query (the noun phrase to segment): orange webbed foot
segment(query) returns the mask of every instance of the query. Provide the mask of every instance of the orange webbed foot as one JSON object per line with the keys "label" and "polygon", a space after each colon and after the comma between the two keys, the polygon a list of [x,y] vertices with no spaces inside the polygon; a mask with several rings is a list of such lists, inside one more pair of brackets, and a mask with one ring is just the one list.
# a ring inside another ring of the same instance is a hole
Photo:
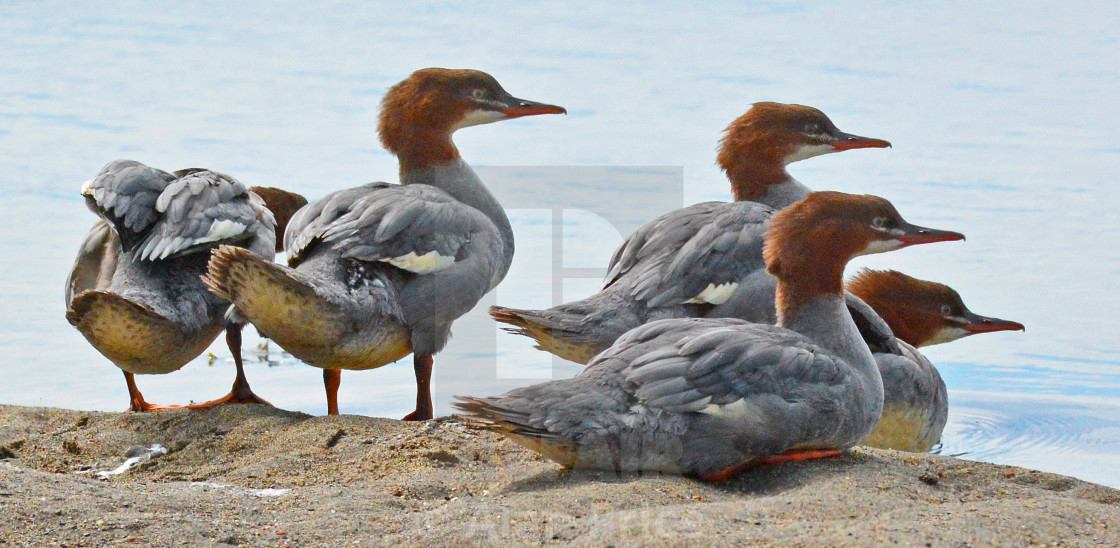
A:
{"label": "orange webbed foot", "polygon": [[842,454],[842,450],[826,449],[799,449],[776,455],[761,457],[711,473],[699,475],[699,479],[704,482],[711,483],[717,483],[727,481],[747,470],[762,465],[801,461],[838,456]]}
{"label": "orange webbed foot", "polygon": [[271,403],[256,395],[250,391],[247,395],[234,392],[220,398],[206,402],[190,404],[184,407],[192,409],[206,409],[227,404],[260,404],[272,407]]}

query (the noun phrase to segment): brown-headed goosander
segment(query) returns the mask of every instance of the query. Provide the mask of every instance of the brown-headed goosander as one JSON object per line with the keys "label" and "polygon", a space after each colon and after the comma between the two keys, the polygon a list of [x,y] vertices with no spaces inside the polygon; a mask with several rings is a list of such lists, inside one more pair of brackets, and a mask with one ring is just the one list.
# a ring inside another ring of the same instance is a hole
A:
{"label": "brown-headed goosander", "polygon": [[210,250],[220,244],[239,245],[245,252],[270,262],[275,255],[278,235],[283,233],[283,224],[277,224],[276,217],[284,219],[307,200],[278,189],[249,189],[228,175],[197,168],[168,173],[131,160],[117,160],[106,165],[97,176],[84,184],[82,192],[90,209],[102,217],[87,234],[66,284],[66,318],[101,353],[123,370],[129,392],[131,412],[179,407],[148,404],[134,383],[134,374],[166,374],[177,370],[204,351],[224,328],[238,372],[230,396],[191,407],[206,407],[220,403],[267,403],[251,392],[241,363],[240,334],[242,323],[230,309],[230,303],[206,290],[200,278],[205,272]]}
{"label": "brown-headed goosander", "polygon": [[1021,323],[974,314],[966,307],[957,292],[946,285],[917,279],[898,272],[863,269],[847,282],[846,288],[873,308],[888,324],[899,340],[899,352],[877,347],[871,347],[884,383],[884,407],[880,423],[861,445],[918,452],[929,451],[938,443],[947,420],[948,407],[946,386],[939,373],[930,361],[915,348],[948,342],[973,334],[1025,329]]}
{"label": "brown-headed goosander", "polygon": [[417,388],[416,407],[405,420],[425,420],[432,417],[430,378],[434,355],[446,345],[452,322],[464,314],[503,279],[511,263],[514,248],[513,233],[505,211],[459,154],[450,137],[459,128],[533,115],[566,113],[562,107],[513,98],[491,75],[476,70],[421,69],[391,88],[381,102],[379,133],[382,144],[399,158],[401,184],[375,183],[330,194],[298,211],[284,236],[290,267],[274,265],[240,249],[223,247],[213,253],[207,283],[212,290],[230,299],[261,332],[303,362],[324,369],[328,414],[338,414],[337,393],[342,369],[359,370],[376,368],[413,354]]}
{"label": "brown-headed goosander", "polygon": [[905,222],[890,203],[878,197],[818,192],[774,215],[763,246],[767,269],[779,280],[775,295],[778,326],[751,323],[736,319],[668,319],[651,322],[627,332],[575,377],[517,389],[493,398],[462,398],[454,405],[485,426],[567,467],[584,467],[623,471],[657,471],[694,475],[705,481],[721,481],[759,463],[833,456],[865,439],[879,420],[883,399],[883,385],[874,360],[847,309],[843,288],[843,267],[855,256],[892,250],[911,245],[963,239],[961,234],[918,227]]}
{"label": "brown-headed goosander", "polygon": [[[495,305],[489,312],[497,321],[515,326],[508,330],[536,339],[539,348],[578,363],[585,363],[614,342],[621,334],[638,325],[656,319],[682,317],[731,317],[766,323],[776,322],[773,294],[777,281],[765,271],[762,255],[763,237],[774,209],[781,209],[805,197],[810,191],[791,177],[785,167],[790,163],[828,153],[861,148],[879,148],[891,146],[888,141],[842,133],[822,111],[807,106],[766,102],[757,103],[729,125],[718,149],[718,161],[730,180],[735,202],[704,202],[662,215],[631,234],[616,251],[609,266],[603,290],[590,297],[544,310],[521,310]],[[869,318],[866,323],[876,324],[881,337],[890,337],[889,330],[878,318]],[[871,312],[865,306],[853,312]]]}

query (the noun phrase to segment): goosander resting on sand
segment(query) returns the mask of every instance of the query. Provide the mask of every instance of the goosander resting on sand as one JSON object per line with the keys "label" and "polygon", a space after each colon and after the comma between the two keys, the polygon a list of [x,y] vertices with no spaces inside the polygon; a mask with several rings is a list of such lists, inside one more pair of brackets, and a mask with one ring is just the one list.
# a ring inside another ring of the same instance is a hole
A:
{"label": "goosander resting on sand", "polygon": [[917,452],[929,451],[938,443],[947,420],[948,404],[946,387],[936,367],[915,348],[948,342],[973,334],[1025,329],[1021,323],[974,314],[966,307],[958,293],[946,285],[917,279],[898,272],[863,269],[846,283],[847,290],[867,303],[886,321],[898,340],[898,352],[875,346],[871,348],[884,383],[884,407],[880,423],[861,445]]}
{"label": "goosander resting on sand", "polygon": [[484,426],[563,465],[622,471],[660,471],[696,476],[705,481],[724,481],[742,470],[760,463],[831,456],[862,441],[878,423],[883,402],[883,385],[875,363],[846,307],[842,275],[847,261],[859,255],[889,251],[912,245],[964,239],[962,234],[919,227],[906,222],[889,202],[877,197],[818,192],[774,215],[767,233],[764,252],[767,270],[777,278],[776,302],[778,326],[755,324],[736,319],[670,319],[650,322],[626,333],[573,378],[537,384],[490,398],[462,398],[454,405]]}

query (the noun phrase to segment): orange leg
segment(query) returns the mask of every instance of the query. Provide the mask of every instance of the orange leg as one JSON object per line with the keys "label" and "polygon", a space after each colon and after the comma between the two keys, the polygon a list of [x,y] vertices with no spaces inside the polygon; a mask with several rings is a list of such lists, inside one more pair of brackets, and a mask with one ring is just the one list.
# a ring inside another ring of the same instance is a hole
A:
{"label": "orange leg", "polygon": [[207,402],[188,405],[187,407],[193,409],[200,409],[209,408],[223,404],[247,404],[252,403],[272,406],[267,401],[254,394],[250,387],[244,372],[241,352],[242,340],[241,334],[242,326],[238,325],[232,325],[227,328],[226,337],[227,344],[234,358],[237,372],[234,384],[229,394],[221,398]]}
{"label": "orange leg", "polygon": [[123,370],[126,381],[130,398],[130,407],[128,411],[135,412],[143,412],[166,409],[182,408],[184,406],[174,405],[157,405],[151,404],[145,401],[142,395],[136,386],[133,374]]}
{"label": "orange leg", "polygon": [[842,455],[842,451],[829,449],[796,449],[781,454],[761,457],[712,473],[701,475],[699,479],[704,482],[713,483],[726,481],[744,471],[761,465],[802,461]]}
{"label": "orange leg", "polygon": [[420,355],[414,355],[414,369],[417,385],[416,407],[414,411],[405,416],[402,420],[411,421],[415,421],[428,420],[433,418],[433,409],[430,390],[430,382],[432,369],[434,361],[432,355]]}
{"label": "orange leg", "polygon": [[340,383],[341,375],[341,371],[336,369],[323,369],[324,386],[326,390],[328,411],[328,415],[339,415],[337,399],[337,393]]}

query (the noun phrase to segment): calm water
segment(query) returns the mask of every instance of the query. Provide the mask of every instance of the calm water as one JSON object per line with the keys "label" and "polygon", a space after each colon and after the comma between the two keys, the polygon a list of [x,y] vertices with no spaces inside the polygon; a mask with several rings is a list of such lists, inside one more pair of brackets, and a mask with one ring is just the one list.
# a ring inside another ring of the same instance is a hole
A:
{"label": "calm water", "polygon": [[[519,248],[513,270],[489,302],[539,307],[592,292],[620,233],[667,209],[706,199],[728,199],[727,183],[713,163],[719,132],[754,101],[772,100],[817,105],[846,131],[890,139],[894,149],[849,152],[796,164],[792,173],[811,187],[883,195],[913,222],[966,232],[970,240],[860,259],[852,265],[894,268],[956,287],[974,311],[1023,321],[1028,332],[987,335],[928,349],[950,387],[951,409],[944,453],[1059,472],[1120,487],[1120,325],[1115,310],[1120,283],[1120,217],[1116,216],[1120,147],[1116,145],[1120,6],[1107,2],[1038,7],[956,4],[901,8],[894,3],[804,2],[710,4],[700,9],[616,3],[611,7],[555,3],[449,8],[309,3],[303,7],[217,2],[97,5],[0,2],[0,183],[8,199],[0,203],[2,279],[0,286],[0,403],[108,410],[125,408],[126,392],[119,372],[63,320],[62,286],[79,241],[93,220],[76,191],[113,158],[132,158],[167,170],[201,165],[233,174],[246,183],[281,186],[312,197],[373,180],[395,180],[397,164],[376,144],[376,103],[386,88],[415,69],[432,65],[486,69],[516,96],[565,105],[571,113],[467,129],[456,136],[462,155],[490,179],[514,219]],[[454,342],[437,358],[434,390],[438,411],[447,412],[451,393],[488,394],[578,370],[532,349],[526,340],[499,331],[479,310],[456,324]],[[258,353],[250,336],[248,373],[256,391],[282,407],[324,413],[320,370],[302,365],[273,348]],[[339,399],[344,412],[400,417],[412,407],[411,362],[345,375]],[[150,401],[174,404],[224,394],[234,374],[227,349],[217,343],[213,360],[202,357],[175,374],[138,378]]]}

